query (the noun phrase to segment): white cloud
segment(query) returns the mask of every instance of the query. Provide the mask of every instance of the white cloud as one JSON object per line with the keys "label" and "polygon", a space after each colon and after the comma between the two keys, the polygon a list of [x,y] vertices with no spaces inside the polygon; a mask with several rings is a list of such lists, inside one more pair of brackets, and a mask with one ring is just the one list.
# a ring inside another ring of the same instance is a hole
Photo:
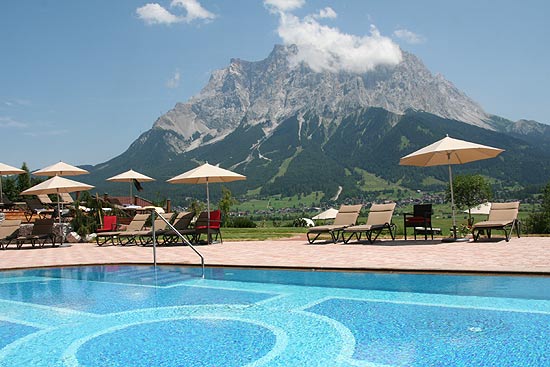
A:
{"label": "white cloud", "polygon": [[0,128],[25,128],[28,126],[25,122],[17,121],[10,117],[6,116],[0,116]]}
{"label": "white cloud", "polygon": [[182,15],[178,15],[171,12],[159,4],[157,3],[149,3],[137,9],[136,10],[137,16],[147,24],[165,24],[182,23],[180,22],[190,23],[195,20],[210,20],[215,19],[216,15],[203,8],[197,0],[173,0],[170,4],[170,8],[183,8],[187,14]]}
{"label": "white cloud", "polygon": [[329,7],[325,7],[325,8],[320,10],[318,14],[314,15],[315,18],[319,18],[320,19],[324,18],[328,18],[332,19],[337,18],[337,14],[333,9]]}
{"label": "white cloud", "polygon": [[196,0],[173,0],[171,3],[171,7],[181,7],[185,9],[187,13],[183,20],[189,23],[195,19],[210,20],[214,19],[216,16],[201,6],[201,4]]}
{"label": "white cloud", "polygon": [[286,45],[294,44],[298,46],[298,53],[291,61],[296,63],[304,62],[316,72],[325,70],[332,71],[345,71],[363,73],[373,69],[379,65],[394,65],[399,63],[402,58],[401,49],[390,38],[382,36],[375,26],[371,26],[370,35],[359,36],[343,33],[339,29],[320,24],[313,16],[307,16],[301,19],[287,12],[279,12],[280,19],[278,33]]}
{"label": "white cloud", "polygon": [[406,29],[398,29],[393,32],[394,36],[410,44],[420,44],[425,42],[425,38],[424,37]]}
{"label": "white cloud", "polygon": [[305,0],[264,0],[264,4],[269,8],[275,11],[280,12],[285,12],[297,9],[301,7],[305,4]]}
{"label": "white cloud", "polygon": [[180,22],[181,20],[179,17],[171,13],[164,8],[160,5],[156,3],[149,3],[137,9],[136,12],[139,18],[143,20],[147,24],[170,24]]}
{"label": "white cloud", "polygon": [[175,74],[168,80],[167,80],[166,84],[165,84],[167,88],[174,89],[178,87],[179,87],[180,83],[181,76],[179,70],[177,70],[173,73]]}

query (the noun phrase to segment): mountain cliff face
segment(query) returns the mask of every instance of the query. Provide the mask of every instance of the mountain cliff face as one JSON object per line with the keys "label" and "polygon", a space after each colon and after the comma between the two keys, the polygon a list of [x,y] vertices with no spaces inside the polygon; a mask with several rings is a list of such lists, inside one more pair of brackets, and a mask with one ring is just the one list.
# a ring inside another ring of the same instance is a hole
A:
{"label": "mountain cliff face", "polygon": [[494,179],[502,188],[544,184],[550,176],[550,127],[534,121],[512,121],[485,113],[482,108],[440,75],[433,75],[415,55],[404,52],[401,63],[393,67],[380,67],[366,74],[315,72],[303,64],[291,68],[288,57],[297,51],[295,47],[276,46],[267,59],[255,62],[233,59],[227,68],[214,72],[209,82],[201,92],[187,102],[178,104],[155,122],[153,128],[143,134],[121,155],[94,167],[89,181],[100,189],[115,189],[105,183],[104,179],[132,167],[158,180],[149,186],[177,202],[198,189],[165,184],[166,180],[207,160],[246,175],[248,179],[231,188],[237,195],[252,191],[267,195],[280,194],[285,196],[321,192],[328,198],[340,192],[340,199],[365,196],[369,175],[413,189],[442,189],[446,185],[448,172],[442,167],[422,169],[398,166],[399,158],[448,135],[453,137],[507,149],[496,159],[460,166],[459,172],[483,172]]}
{"label": "mountain cliff face", "polygon": [[328,72],[316,73],[303,64],[291,68],[287,57],[296,52],[296,47],[276,46],[267,59],[253,63],[233,58],[227,68],[214,72],[207,86],[195,97],[185,103],[180,103],[156,121],[153,128],[176,132],[182,139],[167,142],[175,152],[189,151],[207,142],[212,143],[223,138],[243,122],[250,125],[261,124],[266,133],[276,127],[278,122],[301,111],[310,111],[333,123],[336,117],[348,115],[358,108],[379,107],[395,113],[402,113],[409,108],[425,111],[442,117],[462,121],[481,127],[492,129],[489,116],[482,108],[440,75],[433,75],[418,58],[409,53],[403,52],[403,61],[395,67],[378,67],[375,71],[362,74],[355,74],[347,72],[333,73]]}

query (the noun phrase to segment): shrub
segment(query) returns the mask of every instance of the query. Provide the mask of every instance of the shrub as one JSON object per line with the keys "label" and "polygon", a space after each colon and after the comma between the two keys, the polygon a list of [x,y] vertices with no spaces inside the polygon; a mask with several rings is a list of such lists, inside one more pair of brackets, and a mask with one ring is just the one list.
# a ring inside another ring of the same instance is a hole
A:
{"label": "shrub", "polygon": [[235,217],[228,221],[228,227],[239,228],[255,228],[257,227],[256,223],[251,220],[250,218],[244,217]]}

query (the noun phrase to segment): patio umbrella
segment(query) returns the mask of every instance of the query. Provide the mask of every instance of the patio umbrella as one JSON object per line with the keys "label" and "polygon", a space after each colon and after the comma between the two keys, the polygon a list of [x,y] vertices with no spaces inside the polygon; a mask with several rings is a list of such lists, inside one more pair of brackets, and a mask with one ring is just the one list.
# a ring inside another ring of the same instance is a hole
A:
{"label": "patio umbrella", "polygon": [[452,165],[460,164],[497,157],[504,150],[492,147],[456,139],[446,136],[446,137],[430,145],[401,158],[399,164],[404,165],[426,167],[431,166],[448,165],[452,213],[454,239],[456,240],[456,225],[454,199],[452,180]]}
{"label": "patio umbrella", "polygon": [[[82,191],[86,191],[91,189],[95,186],[93,186],[58,176],[55,176],[20,193],[24,195],[57,194],[58,198],[60,193],[68,193]],[[58,212],[60,228],[61,228],[61,219],[60,200],[58,200],[57,203]]]}
{"label": "patio umbrella", "polygon": [[205,164],[167,180],[167,182],[172,183],[198,184],[205,183],[206,187],[207,204],[208,222],[210,222],[210,212],[209,189],[209,183],[213,183],[230,182],[240,180],[245,180],[246,176],[206,163]]}
{"label": "patio umbrella", "polygon": [[319,220],[334,219],[336,216],[338,212],[338,210],[333,208],[330,208],[318,214],[311,219],[315,220]]}
{"label": "patio umbrella", "polygon": [[475,214],[479,214],[488,215],[490,211],[491,207],[491,203],[487,202],[486,202],[473,207],[463,211],[466,213]]}
{"label": "patio umbrella", "polygon": [[20,174],[25,173],[25,171],[21,169],[16,168],[3,163],[0,163],[0,202],[3,203],[2,179],[2,175]]}
{"label": "patio umbrella", "polygon": [[155,181],[155,179],[130,169],[130,170],[106,179],[107,181],[118,182],[130,182],[130,197],[132,197],[132,185],[136,182],[148,182]]}
{"label": "patio umbrella", "polygon": [[39,176],[73,176],[85,174],[89,173],[88,171],[66,163],[61,161],[52,165],[36,171],[32,174]]}

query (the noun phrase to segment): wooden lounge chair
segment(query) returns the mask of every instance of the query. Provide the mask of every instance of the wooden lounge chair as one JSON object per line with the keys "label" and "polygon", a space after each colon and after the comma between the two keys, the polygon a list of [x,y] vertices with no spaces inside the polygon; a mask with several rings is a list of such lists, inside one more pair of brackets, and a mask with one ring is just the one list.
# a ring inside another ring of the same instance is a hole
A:
{"label": "wooden lounge chair", "polygon": [[[396,203],[389,203],[387,204],[372,204],[369,213],[366,224],[351,226],[344,229],[342,236],[346,245],[355,235],[357,242],[361,241],[362,234],[364,233],[371,244],[375,241],[383,230],[388,230],[393,241],[395,238],[395,224],[392,223],[392,218]],[[346,238],[347,234],[350,236]]]}
{"label": "wooden lounge chair", "polygon": [[36,195],[38,199],[42,204],[45,207],[50,207],[54,204],[53,203],[49,196],[45,194],[40,194],[42,195]]}
{"label": "wooden lounge chair", "polygon": [[413,213],[403,213],[404,221],[404,239],[407,240],[407,228],[413,227],[413,232],[415,241],[418,232],[424,233],[425,241],[429,232],[431,234],[431,238],[433,241],[433,235],[434,231],[432,225],[431,217],[433,213],[432,208],[432,204],[417,204],[413,206]]}
{"label": "wooden lounge chair", "polygon": [[[130,231],[122,232],[117,236],[119,243],[123,245],[131,243],[136,244],[140,243],[142,245],[146,245],[152,243],[153,234],[157,237],[161,235],[165,232],[168,227],[165,221],[166,220],[169,222],[174,213],[163,213],[155,215],[155,219],[154,224],[155,232],[152,231],[152,228],[147,230]],[[161,217],[161,216],[165,219],[164,221]]]}
{"label": "wooden lounge chair", "polygon": [[49,216],[53,216],[54,212],[54,209],[49,208],[41,203],[37,198],[27,198],[25,200],[26,204],[26,208],[24,214],[27,222],[30,222],[33,216],[37,214],[40,219],[43,219]]}
{"label": "wooden lounge chair", "polygon": [[334,224],[329,225],[317,226],[309,228],[307,235],[308,242],[312,244],[323,234],[330,234],[333,243],[335,243],[340,239],[343,229],[352,225],[355,225],[359,215],[362,205],[342,205],[339,210],[333,223]]}
{"label": "wooden lounge chair", "polygon": [[34,247],[39,244],[39,247],[43,247],[48,240],[52,243],[52,247],[56,247],[56,237],[53,231],[54,220],[50,218],[48,219],[37,219],[35,220],[31,234],[27,236],[19,236],[16,238],[17,246],[20,249],[24,243],[30,243]]}
{"label": "wooden lounge chair", "polygon": [[0,223],[0,249],[5,249],[13,240],[17,238],[17,233],[21,224],[21,220],[5,220]]}
{"label": "wooden lounge chair", "polygon": [[115,240],[121,233],[142,230],[145,225],[145,223],[149,216],[149,214],[136,214],[132,220],[128,225],[125,231],[96,232],[96,242],[99,247],[105,244],[110,241],[114,245],[116,245]]}
{"label": "wooden lounge chair", "polygon": [[1,201],[0,202],[0,210],[9,210],[13,208],[16,204],[10,200],[7,196],[3,196]]}
{"label": "wooden lounge chair", "polygon": [[[223,242],[220,228],[221,226],[221,210],[210,211],[210,218],[208,218],[208,212],[202,212],[197,219],[195,226],[194,241],[199,242],[202,234],[207,234],[207,243],[209,244],[218,239],[218,235],[222,244]],[[215,235],[214,240],[211,236]]]}
{"label": "wooden lounge chair", "polygon": [[517,218],[518,215],[520,202],[509,202],[507,203],[492,203],[488,218],[486,221],[475,223],[472,227],[472,233],[474,241],[478,240],[482,232],[485,232],[488,238],[491,238],[491,231],[495,229],[504,230],[506,242],[509,241],[514,228],[515,226],[518,238],[520,237],[520,228],[521,224]]}
{"label": "wooden lounge chair", "polygon": [[[195,212],[179,212],[174,221],[173,226],[177,231],[180,234],[186,237],[189,241],[193,241],[194,239],[195,232],[194,228],[190,227],[191,222],[195,215]],[[162,244],[174,244],[179,243],[180,239],[179,235],[172,229],[168,229],[163,233],[162,240],[163,238]]]}

